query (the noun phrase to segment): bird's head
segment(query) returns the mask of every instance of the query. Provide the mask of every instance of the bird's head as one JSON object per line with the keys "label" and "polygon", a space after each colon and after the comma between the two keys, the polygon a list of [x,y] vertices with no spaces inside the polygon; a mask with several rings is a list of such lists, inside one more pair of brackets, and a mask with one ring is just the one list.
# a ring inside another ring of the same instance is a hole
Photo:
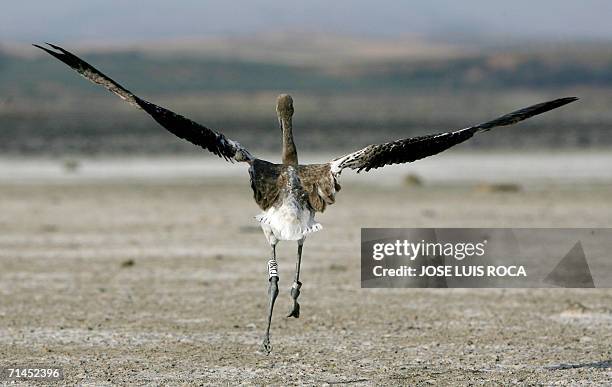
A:
{"label": "bird's head", "polygon": [[277,97],[276,109],[280,125],[283,126],[283,121],[290,122],[292,116],[294,112],[293,101],[290,95],[286,94],[282,94]]}

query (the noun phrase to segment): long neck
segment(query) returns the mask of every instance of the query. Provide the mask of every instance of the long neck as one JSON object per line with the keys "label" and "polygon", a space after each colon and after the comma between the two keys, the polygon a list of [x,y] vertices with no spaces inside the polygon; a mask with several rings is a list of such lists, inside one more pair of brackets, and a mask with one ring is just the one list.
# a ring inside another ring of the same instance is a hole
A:
{"label": "long neck", "polygon": [[298,165],[298,159],[296,147],[294,143],[292,132],[292,122],[291,117],[287,118],[282,118],[281,120],[283,136],[283,146],[282,161],[284,165]]}

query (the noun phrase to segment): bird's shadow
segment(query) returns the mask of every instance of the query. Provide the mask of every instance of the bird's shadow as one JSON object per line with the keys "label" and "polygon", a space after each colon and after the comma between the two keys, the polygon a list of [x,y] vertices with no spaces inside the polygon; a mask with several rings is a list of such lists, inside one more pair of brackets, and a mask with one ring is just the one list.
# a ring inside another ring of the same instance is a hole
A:
{"label": "bird's shadow", "polygon": [[612,359],[602,361],[586,363],[572,364],[567,364],[563,363],[556,365],[548,366],[544,368],[551,370],[562,370],[580,368],[588,368],[605,369],[612,368]]}

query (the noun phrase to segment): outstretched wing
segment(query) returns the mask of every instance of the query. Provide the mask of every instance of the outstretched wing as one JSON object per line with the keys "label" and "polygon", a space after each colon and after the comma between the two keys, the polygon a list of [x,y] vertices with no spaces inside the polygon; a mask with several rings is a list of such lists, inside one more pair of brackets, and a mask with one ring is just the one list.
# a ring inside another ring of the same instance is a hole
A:
{"label": "outstretched wing", "polygon": [[66,64],[92,82],[103,86],[130,104],[142,109],[152,116],[156,121],[173,134],[228,160],[245,161],[250,161],[255,158],[237,142],[230,140],[222,134],[201,125],[187,118],[142,99],[135,95],[89,64],[61,47],[48,43],[47,44],[56,51],[34,44],[34,46],[43,50]]}
{"label": "outstretched wing", "polygon": [[345,168],[355,169],[359,172],[363,170],[367,171],[388,165],[412,162],[439,153],[472,137],[474,134],[487,131],[495,127],[512,125],[534,116],[562,106],[577,100],[577,97],[567,97],[530,106],[513,112],[484,123],[459,130],[448,132],[397,140],[389,143],[370,145],[360,150],[335,159],[330,162],[332,173],[338,174]]}

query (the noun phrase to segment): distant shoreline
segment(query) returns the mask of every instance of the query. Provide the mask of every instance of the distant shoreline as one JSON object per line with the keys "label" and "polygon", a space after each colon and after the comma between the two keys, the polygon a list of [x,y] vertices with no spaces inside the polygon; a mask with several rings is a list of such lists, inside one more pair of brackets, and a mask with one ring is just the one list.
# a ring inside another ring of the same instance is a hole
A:
{"label": "distant shoreline", "polygon": [[[536,186],[542,184],[612,184],[612,152],[605,149],[595,150],[513,152],[508,150],[500,151],[456,151],[441,154],[409,164],[389,166],[379,170],[358,174],[348,170],[342,174],[342,181],[353,181],[366,184],[402,185],[410,174],[416,176],[426,184],[516,183],[525,186]],[[153,156],[47,157],[0,157],[0,184],[44,182],[130,181],[227,178],[248,179],[247,166],[238,163],[232,164],[206,154],[201,155],[151,157]],[[323,154],[302,153],[299,158],[302,163],[318,163],[327,161],[343,154],[342,152]],[[271,153],[257,155],[277,163],[278,155]]]}

